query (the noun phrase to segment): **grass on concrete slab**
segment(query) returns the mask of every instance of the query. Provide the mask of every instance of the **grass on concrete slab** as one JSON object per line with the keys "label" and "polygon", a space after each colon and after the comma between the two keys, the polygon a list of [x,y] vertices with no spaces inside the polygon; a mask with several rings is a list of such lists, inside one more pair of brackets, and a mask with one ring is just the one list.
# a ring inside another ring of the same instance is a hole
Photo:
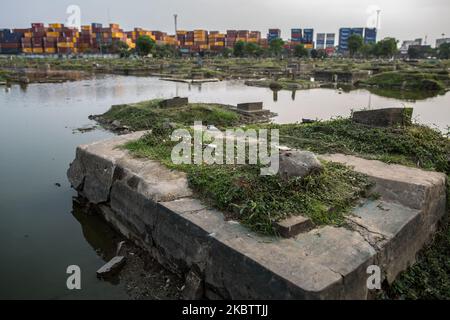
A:
{"label": "grass on concrete slab", "polygon": [[412,90],[435,91],[442,91],[446,89],[446,83],[449,79],[448,73],[439,73],[415,71],[394,71],[392,72],[386,72],[378,74],[366,80],[361,82],[363,84],[380,88],[391,89]]}
{"label": "grass on concrete slab", "polygon": [[228,109],[224,106],[216,104],[192,103],[186,106],[175,108],[164,108],[160,107],[161,100],[151,100],[138,103],[112,106],[110,110],[100,117],[109,122],[120,121],[121,125],[125,125],[136,131],[143,130],[148,130],[160,126],[165,123],[169,122],[184,126],[192,126],[196,120],[203,121],[203,125],[214,125],[218,127],[229,127],[238,125],[242,122],[240,115],[234,111]]}
{"label": "grass on concrete slab", "polygon": [[260,176],[260,165],[174,165],[171,160],[171,152],[176,143],[172,142],[167,131],[163,130],[157,130],[137,141],[128,143],[126,146],[134,155],[158,160],[171,169],[183,171],[187,173],[189,184],[199,197],[210,203],[214,207],[226,213],[228,217],[238,220],[252,230],[264,234],[271,235],[275,234],[273,223],[291,216],[302,215],[311,218],[316,225],[341,225],[344,221],[344,217],[361,197],[365,195],[371,185],[366,176],[357,173],[342,165],[331,163],[324,163],[324,169],[322,173],[310,176],[304,179],[291,179],[285,182],[278,176]]}
{"label": "grass on concrete slab", "polygon": [[389,163],[394,163],[442,172],[450,175],[450,140],[437,130],[421,125],[414,125],[404,128],[375,128],[355,123],[349,119],[340,118],[333,120],[307,124],[270,125],[265,126],[271,128],[279,128],[281,143],[293,148],[309,150],[318,153],[341,153],[359,156],[369,159],[374,159]]}

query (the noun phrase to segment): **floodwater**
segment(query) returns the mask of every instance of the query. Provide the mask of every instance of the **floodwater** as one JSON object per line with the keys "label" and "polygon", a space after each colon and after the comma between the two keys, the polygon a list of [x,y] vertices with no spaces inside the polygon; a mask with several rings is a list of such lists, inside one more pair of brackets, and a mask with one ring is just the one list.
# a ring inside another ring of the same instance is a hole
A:
{"label": "floodwater", "polygon": [[[191,101],[235,104],[243,102],[264,101],[265,107],[279,114],[274,120],[279,123],[300,122],[303,118],[314,119],[326,119],[337,116],[349,116],[352,109],[410,106],[415,108],[414,118],[418,121],[445,130],[450,123],[450,93],[414,103],[377,96],[365,90],[343,93],[330,89],[317,89],[296,92],[280,91],[275,95],[270,89],[247,87],[239,81],[193,85],[163,81],[153,78],[107,76],[94,79],[60,84],[37,84],[26,87],[14,86],[8,91],[0,86],[0,250],[0,299],[128,299],[124,286],[96,280],[95,271],[105,263],[105,252],[115,245],[113,237],[96,218],[84,216],[73,209],[73,198],[76,194],[70,187],[66,177],[66,172],[75,155],[76,146],[112,136],[112,134],[99,129],[83,134],[74,131],[74,129],[94,124],[87,117],[92,114],[101,114],[114,104],[134,102],[155,98],[168,98],[176,96],[188,96]],[[78,265],[82,271],[82,291],[69,291],[66,286],[67,275],[66,270],[69,265]]]}

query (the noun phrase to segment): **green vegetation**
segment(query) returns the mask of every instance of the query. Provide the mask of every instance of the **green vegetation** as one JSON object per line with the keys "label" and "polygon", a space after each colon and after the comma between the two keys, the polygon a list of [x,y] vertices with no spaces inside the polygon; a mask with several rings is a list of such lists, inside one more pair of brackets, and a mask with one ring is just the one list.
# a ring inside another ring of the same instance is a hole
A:
{"label": "green vegetation", "polygon": [[301,58],[308,57],[309,54],[307,49],[301,44],[299,44],[294,47],[294,56]]}
{"label": "green vegetation", "polygon": [[171,152],[176,143],[170,140],[170,131],[157,128],[154,132],[137,141],[129,143],[125,146],[137,156],[159,160],[169,168],[186,172],[190,186],[196,192],[198,196],[225,213],[230,217],[238,220],[252,230],[260,233],[270,235],[275,233],[273,223],[293,215],[302,214],[310,217],[316,225],[331,224],[339,225],[344,222],[343,216],[349,213],[356,200],[365,195],[370,185],[366,177],[351,170],[344,166],[331,163],[325,163],[323,172],[303,179],[291,179],[285,182],[278,176],[260,176],[260,165],[174,165],[171,160]]}
{"label": "green vegetation", "polygon": [[155,41],[148,36],[140,36],[136,41],[136,50],[138,54],[142,56],[146,56],[153,52],[155,48],[156,44]]}
{"label": "green vegetation", "polygon": [[389,59],[395,56],[399,52],[397,47],[398,41],[394,38],[386,38],[374,44],[373,43],[369,44],[363,44],[358,41],[357,46],[355,42],[354,50],[357,50],[353,53],[356,55],[357,54],[366,58],[372,57],[381,58],[385,58]]}
{"label": "green vegetation", "polygon": [[270,128],[279,128],[281,143],[290,147],[313,151],[319,153],[341,153],[355,155],[370,159],[375,159],[390,163],[395,163],[443,172],[450,174],[450,165],[448,160],[450,156],[450,142],[448,138],[442,136],[440,132],[425,126],[415,125],[403,128],[374,128],[352,122],[350,119],[338,119],[310,124],[269,125]]}
{"label": "green vegetation", "polygon": [[[259,175],[259,166],[242,166],[220,165],[209,166],[183,165],[173,165],[170,159],[171,151],[176,143],[170,141],[168,131],[156,129],[156,134],[150,135],[136,142],[129,143],[126,147],[132,151],[135,155],[159,160],[170,168],[186,172],[191,186],[199,196],[208,201],[215,207],[228,213],[253,230],[268,234],[273,234],[273,222],[291,215],[302,214],[309,216],[316,224],[341,224],[344,216],[360,196],[364,195],[369,185],[365,178],[344,167],[326,163],[324,173],[304,179],[293,179],[287,182],[281,181],[279,177],[263,177]],[[450,173],[448,158],[450,154],[450,142],[438,132],[426,127],[414,125],[406,128],[372,128],[354,123],[347,118],[305,125],[301,124],[281,125],[253,125],[248,128],[276,128],[280,130],[281,143],[290,147],[309,150],[319,153],[339,152],[395,163]]]}
{"label": "green vegetation", "polygon": [[441,59],[450,59],[450,43],[443,43],[438,49],[438,57]]}
{"label": "green vegetation", "polygon": [[241,41],[237,41],[234,46],[233,52],[235,57],[259,57],[263,55],[265,51],[262,47],[255,43],[245,42]]}
{"label": "green vegetation", "polygon": [[374,76],[367,80],[361,82],[360,85],[367,85],[385,89],[417,90],[432,91],[440,91],[445,90],[446,86],[444,82],[449,80],[448,72],[439,75],[439,74],[428,72],[428,73],[417,71],[395,71],[393,72],[385,72]]}
{"label": "green vegetation", "polygon": [[166,123],[171,122],[181,126],[188,126],[193,125],[195,120],[202,120],[204,125],[214,125],[218,127],[228,127],[238,125],[242,122],[240,116],[236,112],[229,110],[223,106],[215,104],[211,104],[193,103],[183,107],[177,108],[160,108],[161,100],[151,100],[138,103],[114,106],[107,112],[100,116],[103,122],[111,123],[117,120],[123,125],[128,127],[132,130],[147,130],[160,127]]}
{"label": "green vegetation", "polygon": [[348,40],[348,46],[350,54],[351,57],[355,56],[355,54],[359,52],[363,46],[364,42],[363,38],[359,35],[353,34],[355,35],[351,35]]}
{"label": "green vegetation", "polygon": [[284,42],[281,38],[278,38],[271,40],[269,44],[269,52],[274,56],[278,56],[282,53],[284,44]]}
{"label": "green vegetation", "polygon": [[10,74],[10,72],[3,70],[0,69],[0,82],[6,82]]}

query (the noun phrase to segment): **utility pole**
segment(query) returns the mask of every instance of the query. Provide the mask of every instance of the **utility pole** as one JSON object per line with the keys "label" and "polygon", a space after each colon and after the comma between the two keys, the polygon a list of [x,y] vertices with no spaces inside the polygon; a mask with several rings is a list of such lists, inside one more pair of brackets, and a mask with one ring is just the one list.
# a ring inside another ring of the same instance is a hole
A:
{"label": "utility pole", "polygon": [[377,12],[377,22],[376,26],[377,32],[380,27],[380,19],[381,9],[378,9]]}
{"label": "utility pole", "polygon": [[174,14],[174,18],[175,32],[175,38],[177,42],[178,40],[177,32],[178,30],[178,15],[176,14]]}

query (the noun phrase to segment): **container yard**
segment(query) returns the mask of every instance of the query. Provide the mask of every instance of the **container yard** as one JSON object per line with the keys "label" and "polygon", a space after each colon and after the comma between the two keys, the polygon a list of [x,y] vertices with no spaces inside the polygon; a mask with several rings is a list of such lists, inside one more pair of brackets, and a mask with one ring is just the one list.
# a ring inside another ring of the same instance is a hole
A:
{"label": "container yard", "polygon": [[[47,27],[42,23],[33,23],[29,29],[0,29],[0,54],[32,54],[36,55],[49,54],[67,55],[72,54],[103,54],[116,53],[119,43],[125,43],[129,49],[135,49],[137,38],[144,36],[149,37],[159,45],[166,45],[176,47],[183,53],[193,53],[206,51],[217,52],[222,52],[226,47],[231,48],[239,41],[248,42],[267,47],[268,43],[267,39],[262,39],[260,31],[238,30],[229,30],[224,33],[217,31],[210,31],[199,29],[190,31],[178,30],[176,35],[170,35],[165,32],[145,30],[141,28],[135,28],[131,31],[124,31],[119,24],[111,24],[107,26],[97,23],[82,26],[80,30],[64,26],[63,24],[51,23]],[[271,30],[271,39],[282,36],[280,30]]]}
{"label": "container yard", "polygon": [[[282,38],[282,31],[277,28],[269,29],[265,39],[260,31],[246,30],[209,31],[204,29],[186,30],[177,30],[175,34],[171,35],[165,32],[156,30],[147,30],[137,27],[130,31],[123,30],[119,24],[112,23],[107,26],[97,23],[81,26],[80,30],[68,27],[58,23],[50,23],[47,27],[42,23],[32,23],[31,28],[21,29],[0,29],[0,54],[49,55],[106,54],[118,54],[120,48],[125,47],[131,50],[136,49],[136,41],[141,37],[146,36],[152,39],[157,45],[173,47],[182,54],[194,54],[204,52],[215,54],[223,53],[225,48],[232,49],[237,42],[252,43],[267,49],[271,41]],[[292,51],[298,45],[303,45],[307,50],[318,49],[325,50],[328,55],[333,55],[337,49],[334,33],[315,33],[313,28],[292,28],[290,37],[285,43],[284,49]],[[341,28],[339,34],[339,49],[342,54],[348,51],[348,38],[354,34],[362,36],[366,44],[373,44],[377,42],[377,30],[372,28]]]}

